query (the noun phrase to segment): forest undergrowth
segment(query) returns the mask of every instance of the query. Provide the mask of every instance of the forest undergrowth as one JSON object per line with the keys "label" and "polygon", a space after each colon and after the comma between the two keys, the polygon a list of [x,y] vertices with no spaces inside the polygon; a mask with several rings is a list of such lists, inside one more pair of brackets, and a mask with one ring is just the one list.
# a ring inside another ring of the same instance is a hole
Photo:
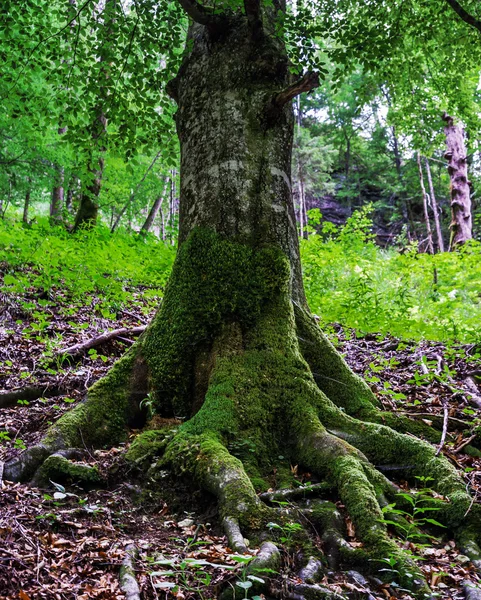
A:
{"label": "forest undergrowth", "polygon": [[[481,459],[462,432],[479,422],[481,402],[481,347],[475,327],[481,312],[475,288],[480,249],[475,242],[460,253],[432,256],[378,249],[369,238],[366,216],[356,215],[341,232],[311,236],[302,247],[308,297],[314,312],[322,315],[331,340],[344,355],[350,366],[366,379],[386,409],[420,417],[426,424],[447,421],[447,435],[441,451],[462,473],[476,500],[481,497]],[[37,398],[4,402],[0,424],[0,460],[9,459],[38,442],[48,426],[83,398],[86,388],[105,374],[155,312],[174,257],[173,249],[150,237],[144,238],[120,232],[113,236],[101,228],[73,236],[42,221],[28,228],[0,221],[0,273],[4,281],[0,293],[0,390],[41,388]],[[160,491],[143,490],[136,484],[136,469],[122,458],[138,432],[133,430],[128,444],[90,454],[85,461],[96,469],[98,480],[85,488],[54,483],[48,490],[2,481],[1,500],[0,599],[121,599],[118,575],[128,545],[134,542],[140,551],[136,574],[145,600],[164,598],[216,598],[222,586],[237,586],[251,598],[244,559],[231,553],[218,525],[211,498],[165,472]],[[414,530],[426,528],[436,516],[423,511],[423,498],[431,494],[428,481],[419,481],[416,512],[404,516],[413,529],[391,525],[391,534],[418,558],[419,566],[439,598],[463,598],[463,585],[479,579],[468,560],[440,528],[420,540]],[[355,598],[409,598],[409,594],[396,587],[396,567],[387,556],[381,568],[393,571],[391,584],[377,584],[354,573],[324,572],[322,583],[329,590]],[[291,485],[302,487],[314,483],[311,474],[279,457],[279,464],[273,466],[270,482],[275,489],[288,472]],[[298,559],[294,531],[281,531],[282,563],[280,586]],[[123,330],[116,336],[82,349],[78,345],[113,330]],[[347,518],[348,543],[354,548],[360,545],[352,525]],[[242,439],[232,453],[249,452]],[[322,554],[322,542],[312,531]],[[437,283],[433,282],[433,268],[437,270]]]}

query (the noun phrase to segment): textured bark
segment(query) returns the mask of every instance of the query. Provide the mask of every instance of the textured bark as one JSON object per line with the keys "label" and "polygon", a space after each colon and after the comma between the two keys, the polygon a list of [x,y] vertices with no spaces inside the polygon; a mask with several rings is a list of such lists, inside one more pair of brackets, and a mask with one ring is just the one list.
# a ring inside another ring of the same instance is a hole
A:
{"label": "textured bark", "polygon": [[432,233],[429,216],[428,207],[427,194],[425,189],[424,182],[421,160],[420,154],[418,151],[417,156],[417,162],[420,181],[420,185],[422,193],[423,199],[423,208],[425,224],[426,224],[428,252],[431,254],[434,254],[434,250],[432,237]]}
{"label": "textured bark", "polygon": [[452,219],[450,227],[451,231],[450,250],[463,243],[472,238],[472,223],[470,189],[470,183],[468,179],[467,162],[467,154],[464,139],[464,130],[460,124],[455,124],[452,117],[444,113],[443,119],[446,123],[445,130],[447,151],[444,156],[448,161],[448,170],[451,181],[450,192],[451,190],[451,211]]}
{"label": "textured bark", "polygon": [[291,175],[290,170],[293,124],[293,114],[290,102],[278,109],[275,120],[266,120],[266,102],[290,85],[287,56],[281,40],[266,36],[255,42],[250,35],[246,20],[233,16],[221,43],[211,40],[208,29],[196,24],[191,25],[189,37],[194,46],[184,60],[175,83],[175,94],[178,100],[177,129],[181,146],[180,218],[179,243],[183,243],[194,227],[207,227],[226,237],[254,247],[272,243],[282,249],[289,258],[292,269],[292,292],[294,300],[304,303],[296,225],[291,195]]}
{"label": "textured bark", "polygon": [[438,248],[439,252],[444,252],[444,244],[440,222],[439,213],[439,208],[437,203],[433,184],[431,171],[428,159],[425,157],[425,164],[427,175],[429,188],[430,192],[430,200],[434,216]]}

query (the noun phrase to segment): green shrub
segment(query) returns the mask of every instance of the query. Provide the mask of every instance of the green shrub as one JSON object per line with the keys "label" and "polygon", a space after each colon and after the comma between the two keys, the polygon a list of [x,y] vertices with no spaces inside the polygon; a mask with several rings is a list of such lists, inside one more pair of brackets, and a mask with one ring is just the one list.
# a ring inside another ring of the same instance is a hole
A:
{"label": "green shrub", "polygon": [[306,291],[311,310],[320,316],[324,323],[337,322],[364,332],[378,332],[410,339],[429,339],[447,341],[475,342],[481,340],[481,243],[472,241],[456,252],[431,255],[418,253],[415,245],[399,251],[394,248],[382,249],[375,245],[370,234],[371,223],[366,217],[366,209],[354,214],[340,231],[328,227],[328,239],[325,233],[314,234],[307,240],[301,240],[301,251]]}

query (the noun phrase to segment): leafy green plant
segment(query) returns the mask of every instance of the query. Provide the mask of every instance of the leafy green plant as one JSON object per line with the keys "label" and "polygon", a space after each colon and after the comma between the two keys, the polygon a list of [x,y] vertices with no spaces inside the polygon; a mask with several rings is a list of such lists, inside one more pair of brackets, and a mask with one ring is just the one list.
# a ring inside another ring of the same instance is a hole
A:
{"label": "leafy green plant", "polygon": [[[433,506],[433,491],[425,485],[434,479],[427,477],[417,477],[418,481],[422,484],[422,488],[411,493],[402,492],[397,495],[410,505],[410,510],[405,510],[400,508],[396,508],[396,503],[390,504],[382,508],[383,514],[389,516],[383,520],[384,523],[394,526],[396,530],[400,533],[406,541],[417,542],[429,538],[426,534],[419,531],[419,528],[428,525],[433,525],[437,527],[445,528],[445,526],[430,516],[440,510],[440,506]],[[388,518],[394,514],[402,518],[398,520]]]}
{"label": "leafy green plant", "polygon": [[301,524],[296,522],[290,522],[280,525],[274,522],[271,522],[266,525],[271,530],[277,530],[280,534],[279,540],[280,540],[282,544],[291,545],[294,535],[298,532],[302,531],[303,528]]}

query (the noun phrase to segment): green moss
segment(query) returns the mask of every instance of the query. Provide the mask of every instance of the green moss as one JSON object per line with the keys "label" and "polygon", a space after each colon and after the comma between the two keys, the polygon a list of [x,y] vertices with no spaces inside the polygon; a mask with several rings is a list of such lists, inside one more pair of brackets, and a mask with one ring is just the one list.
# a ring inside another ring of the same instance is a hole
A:
{"label": "green moss", "polygon": [[269,248],[255,250],[247,246],[223,239],[212,231],[198,229],[193,231],[179,249],[161,308],[150,327],[145,339],[143,352],[148,361],[151,380],[151,388],[157,392],[157,402],[160,410],[184,417],[191,415],[194,360],[199,348],[211,345],[226,323],[236,321],[244,331],[253,325],[261,314],[264,303],[287,289],[289,278],[289,268],[287,260],[280,250]]}
{"label": "green moss", "polygon": [[52,481],[59,483],[75,483],[90,486],[98,484],[101,480],[97,466],[90,466],[85,464],[73,462],[58,454],[53,454],[46,459],[40,468],[35,479],[37,484],[42,485],[47,485]]}
{"label": "green moss", "polygon": [[308,364],[319,388],[335,405],[343,408],[347,413],[360,418],[364,418],[377,413],[375,409],[379,404],[376,398],[365,382],[350,369],[341,355],[332,345],[322,332],[313,317],[299,306],[294,306],[296,329],[300,348],[303,356]]}
{"label": "green moss", "polygon": [[124,458],[129,462],[138,463],[142,462],[162,453],[167,443],[166,436],[168,434],[168,430],[148,430],[137,435],[127,451]]}
{"label": "green moss", "polygon": [[179,472],[187,472],[193,475],[198,483],[207,491],[211,492],[218,498],[221,517],[232,517],[238,519],[240,525],[248,529],[259,529],[267,511],[258,499],[251,482],[245,471],[241,462],[230,454],[220,440],[213,434],[192,435],[181,429],[167,447],[164,457],[164,462],[172,464]]}

